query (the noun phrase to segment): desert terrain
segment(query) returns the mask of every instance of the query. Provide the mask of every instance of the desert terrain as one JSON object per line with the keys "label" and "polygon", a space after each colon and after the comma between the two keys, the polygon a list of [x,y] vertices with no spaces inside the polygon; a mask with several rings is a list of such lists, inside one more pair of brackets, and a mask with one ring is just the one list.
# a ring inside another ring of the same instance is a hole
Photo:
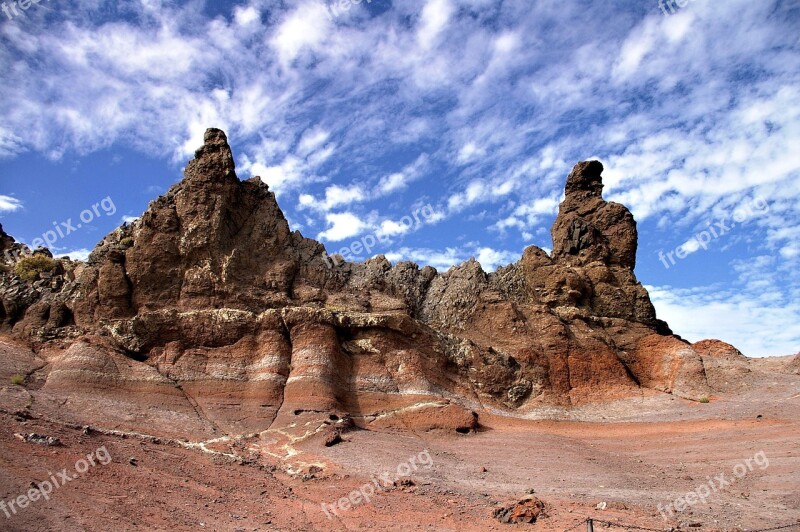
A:
{"label": "desert terrain", "polygon": [[290,228],[272,191],[258,176],[241,182],[225,132],[211,128],[185,170],[184,179],[154,201],[142,217],[107,234],[85,262],[56,257],[46,248],[31,250],[0,229],[0,417],[0,525],[5,530],[496,530],[500,529],[571,530],[592,526],[653,530],[786,530],[800,526],[800,364],[797,356],[753,360],[718,339],[689,343],[657,317],[648,293],[634,273],[638,240],[637,224],[627,207],[604,199],[601,162],[578,162],[566,179],[565,195],[552,228],[553,251],[528,246],[517,262],[488,273],[473,259],[442,272],[408,262],[392,264],[382,254],[360,263],[348,262]]}
{"label": "desert terrain", "polygon": [[[577,409],[567,415],[543,410],[537,419],[517,419],[480,411],[481,428],[469,434],[440,430],[348,430],[342,434],[342,442],[326,448],[324,431],[314,427],[291,442],[292,456],[282,460],[277,448],[290,442],[271,431],[235,435],[221,441],[174,437],[157,431],[136,433],[96,415],[82,416],[79,407],[62,416],[71,399],[40,390],[47,366],[32,372],[23,385],[8,385],[11,376],[36,365],[31,354],[8,338],[3,338],[0,363],[2,422],[0,433],[0,497],[7,502],[66,467],[71,472],[77,460],[103,446],[112,459],[53,491],[49,501],[40,500],[8,518],[2,515],[2,530],[219,530],[223,531],[312,530],[567,530],[588,518],[658,530],[754,530],[800,522],[800,376],[783,372],[792,358],[754,359],[741,363],[738,377],[727,376],[727,391],[705,403],[656,394]],[[744,477],[683,512],[664,520],[658,509],[722,472],[732,479],[734,467],[761,452],[769,459],[766,467],[755,465]],[[379,490],[370,502],[326,515],[322,504],[331,505],[387,471],[396,477],[396,467],[427,449],[430,460],[390,487]],[[515,503],[531,492],[545,504],[545,515],[534,524],[501,524],[494,516],[496,509]],[[106,398],[97,406],[111,419],[131,412],[124,398]],[[58,438],[60,445],[35,444],[18,438],[29,433]]]}

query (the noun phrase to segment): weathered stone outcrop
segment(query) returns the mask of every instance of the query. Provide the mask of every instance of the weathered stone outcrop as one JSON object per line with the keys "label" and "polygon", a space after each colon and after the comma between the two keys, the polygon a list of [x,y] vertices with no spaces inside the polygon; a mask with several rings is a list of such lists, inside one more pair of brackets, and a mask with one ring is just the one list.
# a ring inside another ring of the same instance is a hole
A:
{"label": "weathered stone outcrop", "polygon": [[633,269],[636,261],[637,237],[636,225],[632,215],[623,205],[606,202],[602,197],[603,186],[601,176],[604,166],[598,161],[588,161],[577,164],[568,177],[565,189],[565,199],[560,206],[559,214],[552,229],[554,259],[577,265],[585,265],[599,261],[605,264]]}
{"label": "weathered stone outcrop", "polygon": [[[695,398],[708,392],[702,356],[657,319],[647,293],[634,274],[637,240],[636,223],[626,207],[603,200],[600,162],[578,163],[568,178],[565,197],[553,228],[553,254],[530,246],[518,262],[487,274],[474,259],[441,273],[406,262],[393,266],[382,255],[361,263],[334,264],[319,243],[292,232],[269,187],[258,178],[240,182],[224,132],[212,129],[186,169],[184,179],[152,203],[141,218],[112,232],[96,247],[85,265],[71,265],[58,283],[24,282],[8,272],[1,274],[4,327],[37,346],[67,348],[54,359],[46,388],[90,394],[93,389],[118,389],[122,399],[151,393],[207,417],[220,432],[240,432],[344,418],[361,427],[396,426],[467,431],[477,428],[476,412],[488,407],[526,415],[541,406],[562,407],[640,394],[642,387]],[[0,246],[13,245],[2,232]]]}
{"label": "weathered stone outcrop", "polygon": [[81,298],[75,301],[77,324],[89,327],[98,320],[131,317],[138,313],[168,308],[182,309],[229,308],[255,311],[284,306],[295,300],[295,277],[304,272],[314,272],[301,278],[324,285],[327,273],[322,246],[291,231],[268,186],[256,178],[241,183],[235,175],[232,155],[224,134],[218,130],[208,130],[205,144],[186,168],[186,177],[164,196],[153,202],[143,216],[129,227],[109,235],[92,255],[81,282],[84,292]]}
{"label": "weathered stone outcrop", "polygon": [[52,254],[47,248],[40,248],[31,252],[26,245],[15,242],[13,238],[5,233],[0,224],[0,332],[14,332],[17,336],[39,340],[51,339],[57,336],[71,335],[74,331],[69,328],[73,323],[72,312],[65,302],[70,292],[76,289],[74,270],[78,264],[66,259],[55,260],[55,267],[50,271],[38,273],[34,278],[23,280],[15,274],[15,266],[21,260],[38,255],[52,259]]}
{"label": "weathered stone outcrop", "polygon": [[0,263],[8,263],[5,251],[12,249],[16,241],[4,231],[1,223],[0,225]]}
{"label": "weathered stone outcrop", "polygon": [[714,391],[727,392],[738,392],[737,383],[746,380],[747,376],[751,373],[750,360],[732,345],[718,340],[706,340],[694,343],[691,347],[700,355],[709,385]]}
{"label": "weathered stone outcrop", "polygon": [[791,360],[787,366],[787,373],[800,374],[800,354],[796,354],[792,360]]}

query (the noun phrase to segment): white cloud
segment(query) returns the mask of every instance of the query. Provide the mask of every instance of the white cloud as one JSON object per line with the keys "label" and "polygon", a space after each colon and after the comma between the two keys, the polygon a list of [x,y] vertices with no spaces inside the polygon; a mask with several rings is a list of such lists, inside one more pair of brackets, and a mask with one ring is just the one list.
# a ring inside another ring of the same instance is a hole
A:
{"label": "white cloud", "polygon": [[87,261],[92,250],[82,248],[61,253],[56,256],[60,258],[68,257],[72,260],[77,261]]}
{"label": "white cloud", "polygon": [[450,0],[428,0],[421,12],[420,17],[420,23],[417,35],[417,39],[421,47],[426,49],[431,47],[447,25],[454,10]]}
{"label": "white cloud", "polygon": [[461,251],[455,248],[447,248],[443,250],[437,250],[422,248],[411,249],[406,247],[386,253],[387,259],[394,263],[402,261],[411,261],[423,266],[429,265],[441,271],[445,271],[451,267],[464,261]]}
{"label": "white cloud", "polygon": [[25,152],[26,150],[25,143],[22,138],[16,135],[4,126],[0,126],[0,158],[6,158],[15,156]]}
{"label": "white cloud", "polygon": [[395,173],[381,179],[381,181],[378,186],[378,190],[380,194],[385,195],[395,191],[400,190],[406,187],[406,176],[402,173]]}
{"label": "white cloud", "polygon": [[558,211],[559,200],[554,198],[537,198],[531,202],[516,207],[510,216],[501,219],[491,226],[491,228],[502,232],[509,228],[517,228],[524,235],[526,240],[530,240],[532,236],[527,230],[534,227],[546,216],[554,215]]}
{"label": "white cloud", "polygon": [[374,197],[381,197],[407,188],[410,183],[420,178],[422,174],[429,166],[429,157],[427,153],[423,153],[414,161],[405,167],[402,171],[391,174],[382,178],[378,184],[374,193]]}
{"label": "white cloud", "polygon": [[800,351],[800,308],[796,303],[786,307],[776,306],[751,294],[738,294],[726,292],[719,286],[679,289],[664,287],[647,286],[660,319],[666,320],[675,332],[691,342],[711,338],[720,339],[734,345],[746,355],[755,357],[792,354]]}
{"label": "white cloud", "polygon": [[234,18],[238,26],[250,26],[256,21],[260,20],[261,15],[258,9],[254,6],[250,5],[245,7],[238,6],[234,8]]}
{"label": "white cloud", "polygon": [[625,80],[634,74],[646,56],[654,49],[657,39],[656,34],[660,29],[659,21],[654,18],[648,19],[630,35],[622,46],[619,58],[613,72],[614,76]]}
{"label": "white cloud", "polygon": [[478,201],[487,199],[490,195],[487,185],[484,181],[475,180],[470,183],[463,192],[455,194],[448,199],[448,206],[451,211],[459,211],[478,202]]}
{"label": "white cloud", "polygon": [[327,212],[337,207],[348,205],[358,202],[364,201],[366,197],[361,186],[356,185],[352,185],[348,187],[343,187],[338,185],[334,185],[326,188],[325,193],[325,198],[321,200],[315,198],[308,194],[303,194],[299,196],[299,206],[322,212]]}
{"label": "white cloud", "polygon": [[481,247],[478,251],[476,259],[482,266],[484,270],[490,272],[496,270],[498,267],[507,265],[520,259],[519,253],[498,250],[488,247]]}
{"label": "white cloud", "polygon": [[411,225],[405,224],[391,220],[384,220],[381,224],[377,232],[378,236],[385,236],[390,237],[405,234],[410,231],[413,226]]}
{"label": "white cloud", "polygon": [[242,164],[240,166],[240,172],[245,175],[256,176],[260,176],[263,182],[268,184],[277,194],[289,189],[295,188],[303,183],[308,183],[317,180],[305,163],[293,155],[287,155],[279,165],[266,166],[265,164],[257,160],[252,160],[246,155],[244,155]]}
{"label": "white cloud", "polygon": [[277,29],[271,43],[275,49],[284,67],[289,70],[291,62],[295,60],[304,48],[313,50],[322,44],[326,38],[330,25],[324,4],[320,2],[306,1],[297,3],[296,9],[285,18]]}
{"label": "white cloud", "polygon": [[685,251],[687,255],[695,252],[699,250],[701,246],[699,241],[695,238],[691,238],[680,246]]}
{"label": "white cloud", "polygon": [[457,162],[460,164],[465,164],[476,158],[481,157],[485,154],[485,151],[480,148],[473,142],[467,142],[459,151],[457,158]]}
{"label": "white cloud", "polygon": [[23,207],[23,203],[19,199],[9,196],[4,195],[0,195],[0,213],[5,212],[14,212],[19,210]]}
{"label": "white cloud", "polygon": [[328,225],[326,230],[318,234],[318,239],[334,242],[338,242],[361,234],[371,226],[353,213],[347,212],[343,213],[331,213],[326,215],[325,219]]}
{"label": "white cloud", "polygon": [[324,145],[330,137],[330,132],[318,127],[316,127],[306,131],[303,135],[298,145],[297,152],[302,156],[306,156],[315,151]]}
{"label": "white cloud", "polygon": [[519,253],[497,250],[490,247],[477,246],[467,249],[448,247],[442,250],[437,249],[404,247],[385,254],[386,258],[395,263],[406,260],[414,262],[422,266],[432,266],[440,271],[446,271],[451,267],[462,263],[474,257],[481,265],[484,271],[491,272],[502,266],[509,264],[519,259]]}

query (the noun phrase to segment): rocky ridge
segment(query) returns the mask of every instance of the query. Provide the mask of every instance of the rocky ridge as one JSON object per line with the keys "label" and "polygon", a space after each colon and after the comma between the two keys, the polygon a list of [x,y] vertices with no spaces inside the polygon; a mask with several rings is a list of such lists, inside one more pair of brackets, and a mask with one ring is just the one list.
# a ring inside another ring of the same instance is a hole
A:
{"label": "rocky ridge", "polygon": [[[488,274],[472,259],[443,273],[405,261],[393,266],[382,255],[362,263],[332,263],[321,244],[291,230],[269,187],[258,178],[239,181],[225,133],[211,128],[181,182],[151,204],[141,218],[106,235],[85,263],[64,262],[59,276],[23,281],[13,273],[13,263],[0,270],[0,320],[3,332],[27,343],[46,364],[39,372],[45,390],[70,396],[77,409],[102,399],[131,404],[131,412],[158,409],[147,421],[152,430],[170,431],[177,417],[205,420],[201,432],[230,435],[293,427],[334,427],[345,422],[364,428],[386,426],[467,431],[477,429],[481,412],[527,417],[594,402],[662,393],[695,399],[711,394],[702,356],[707,346],[694,346],[673,335],[666,323],[659,321],[646,291],[634,276],[637,242],[636,222],[624,206],[602,199],[602,165],[595,160],[577,164],[567,179],[566,193],[552,230],[553,254],[531,245],[518,262]],[[0,229],[0,251],[18,245]],[[142,422],[131,417],[109,420],[136,429]],[[275,434],[278,448],[296,436]]]}

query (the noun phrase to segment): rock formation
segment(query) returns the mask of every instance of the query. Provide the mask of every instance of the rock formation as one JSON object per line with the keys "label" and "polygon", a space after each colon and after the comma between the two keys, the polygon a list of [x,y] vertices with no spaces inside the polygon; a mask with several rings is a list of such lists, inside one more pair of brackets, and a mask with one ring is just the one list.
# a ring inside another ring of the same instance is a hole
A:
{"label": "rock formation", "polygon": [[[1,223],[0,225],[0,252],[4,255],[6,250],[11,249],[15,242],[13,238],[6,234],[3,228]],[[6,262],[6,259],[3,255],[0,261]]]}
{"label": "rock formation", "polygon": [[[626,207],[602,199],[602,166],[597,160],[577,164],[567,179],[566,196],[552,230],[553,255],[533,246],[526,249],[519,262],[487,274],[474,259],[441,273],[405,261],[392,266],[382,255],[362,263],[332,264],[321,244],[291,230],[269,187],[258,178],[239,181],[225,133],[211,128],[182,180],[154,202],[138,220],[107,235],[84,264],[67,263],[61,277],[23,282],[10,271],[0,272],[2,328],[32,345],[47,361],[45,390],[145,404],[158,403],[167,411],[197,410],[211,421],[217,432],[240,433],[311,420],[347,420],[361,427],[398,426],[466,432],[477,428],[481,411],[533,416],[541,407],[560,408],[660,391],[697,399],[709,391],[701,355],[657,318],[647,293],[634,275],[637,241],[636,223]],[[2,232],[1,246],[12,245]]]}
{"label": "rock formation", "polygon": [[800,352],[791,359],[786,368],[788,373],[791,373],[800,375]]}

